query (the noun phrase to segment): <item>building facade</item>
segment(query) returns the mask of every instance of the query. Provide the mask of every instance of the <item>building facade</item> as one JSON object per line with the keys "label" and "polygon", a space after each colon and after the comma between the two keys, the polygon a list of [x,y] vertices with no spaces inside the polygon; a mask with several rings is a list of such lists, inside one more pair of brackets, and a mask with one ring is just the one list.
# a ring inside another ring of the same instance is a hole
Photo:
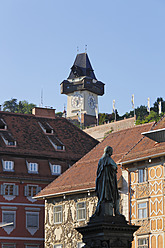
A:
{"label": "building facade", "polygon": [[81,235],[74,229],[76,227],[85,225],[94,212],[97,204],[97,199],[95,191],[95,187],[96,173],[99,160],[103,154],[105,147],[109,145],[113,147],[113,155],[112,157],[117,164],[118,162],[118,172],[117,176],[119,192],[121,196],[120,205],[121,212],[126,216],[127,220],[129,219],[129,206],[128,202],[129,198],[128,193],[128,173],[122,173],[120,162],[125,155],[135,146],[143,136],[140,134],[143,132],[149,131],[154,123],[149,123],[141,126],[137,126],[109,134],[106,138],[81,159],[59,177],[46,187],[33,198],[38,199],[45,199],[45,248],[66,248],[70,247],[75,248],[83,246]]}
{"label": "building facade", "polygon": [[0,248],[44,248],[44,201],[39,201],[33,198],[42,189],[54,179],[60,175],[68,168],[95,146],[98,142],[77,128],[64,118],[55,117],[55,111],[51,109],[34,108],[33,115],[16,114],[7,112],[0,112],[0,222],[10,224],[0,228]]}
{"label": "building facade", "polygon": [[129,191],[129,218],[132,224],[139,225],[140,227],[138,231],[135,234],[133,245],[134,248],[149,248],[153,247],[157,248],[161,248],[165,246],[165,201],[165,130],[165,117],[160,122],[153,126],[151,130],[143,133],[143,137],[129,153],[125,156],[121,162],[122,163],[122,167],[126,169],[125,173],[128,173]]}

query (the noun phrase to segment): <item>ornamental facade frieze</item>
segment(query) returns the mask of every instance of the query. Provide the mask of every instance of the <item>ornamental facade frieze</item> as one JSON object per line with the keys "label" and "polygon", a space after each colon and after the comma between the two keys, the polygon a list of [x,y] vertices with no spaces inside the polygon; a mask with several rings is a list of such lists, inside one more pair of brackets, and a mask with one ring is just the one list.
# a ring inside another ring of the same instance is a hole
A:
{"label": "ornamental facade frieze", "polygon": [[136,197],[137,199],[142,198],[149,197],[149,193],[150,195],[149,190],[149,184],[147,183],[143,183],[136,186]]}

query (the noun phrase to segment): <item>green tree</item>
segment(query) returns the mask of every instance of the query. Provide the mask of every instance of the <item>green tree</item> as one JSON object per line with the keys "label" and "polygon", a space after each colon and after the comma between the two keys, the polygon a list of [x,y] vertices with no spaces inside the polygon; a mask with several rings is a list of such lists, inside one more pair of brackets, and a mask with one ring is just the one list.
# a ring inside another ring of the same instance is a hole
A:
{"label": "green tree", "polygon": [[115,118],[115,115],[113,114],[103,113],[99,113],[99,125],[101,125],[108,122],[112,122]]}
{"label": "green tree", "polygon": [[3,110],[6,111],[13,112],[17,112],[18,108],[17,99],[13,98],[13,99],[6,101],[3,103]]}
{"label": "green tree", "polygon": [[147,123],[157,121],[155,122],[159,121],[160,117],[161,118],[158,114],[159,113],[152,111],[154,110],[151,110],[149,115],[147,116],[143,119],[139,118],[141,117],[137,118],[136,123],[136,125]]}
{"label": "green tree", "polygon": [[56,115],[58,117],[62,117],[63,116],[63,112],[57,112]]}
{"label": "green tree", "polygon": [[138,121],[142,121],[148,116],[147,107],[143,105],[141,105],[141,106],[136,108],[135,110],[136,118]]}
{"label": "green tree", "polygon": [[10,99],[12,100],[5,101],[3,105],[3,110],[6,111],[17,113],[31,114],[32,112],[32,110],[35,106],[36,108],[36,105],[32,103],[28,103],[28,101],[24,100],[23,101],[19,101],[19,103],[17,103],[17,99]]}
{"label": "green tree", "polygon": [[161,106],[162,110],[161,108],[162,112],[165,112],[165,102],[162,97],[158,97],[156,101],[154,103],[152,108],[150,109],[153,110],[153,111],[158,113],[159,111],[159,106],[158,108],[159,102],[161,102]]}
{"label": "green tree", "polygon": [[147,116],[143,122],[143,123],[147,123],[155,121],[158,122],[160,118],[157,112],[155,112],[152,110],[151,110],[149,115]]}

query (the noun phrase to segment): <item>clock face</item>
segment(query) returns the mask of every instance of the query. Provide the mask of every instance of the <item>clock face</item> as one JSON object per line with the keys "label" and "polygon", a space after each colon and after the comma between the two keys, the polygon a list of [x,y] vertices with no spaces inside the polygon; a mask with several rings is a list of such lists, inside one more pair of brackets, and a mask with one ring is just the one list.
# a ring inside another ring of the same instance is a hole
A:
{"label": "clock face", "polygon": [[96,104],[95,99],[93,96],[89,96],[88,99],[88,104],[91,109],[94,109]]}
{"label": "clock face", "polygon": [[79,93],[75,93],[72,97],[71,102],[72,107],[75,108],[80,108],[82,106],[83,100],[83,96],[80,94]]}

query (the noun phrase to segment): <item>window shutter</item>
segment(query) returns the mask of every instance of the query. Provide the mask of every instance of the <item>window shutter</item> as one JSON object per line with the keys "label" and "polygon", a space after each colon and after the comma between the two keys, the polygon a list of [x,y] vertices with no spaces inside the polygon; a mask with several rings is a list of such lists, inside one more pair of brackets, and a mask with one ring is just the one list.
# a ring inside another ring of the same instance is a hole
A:
{"label": "window shutter", "polygon": [[27,187],[29,186],[25,186],[24,189],[24,196],[28,196],[28,188]]}
{"label": "window shutter", "polygon": [[37,189],[36,194],[38,194],[41,190],[42,188],[38,186]]}
{"label": "window shutter", "polygon": [[4,195],[4,185],[2,183],[1,188],[1,195]]}
{"label": "window shutter", "polygon": [[18,185],[14,185],[14,195],[17,196],[19,195],[19,186]]}
{"label": "window shutter", "polygon": [[147,181],[147,169],[144,169],[144,181]]}
{"label": "window shutter", "polygon": [[57,173],[60,174],[61,174],[61,166],[59,164],[57,167]]}

